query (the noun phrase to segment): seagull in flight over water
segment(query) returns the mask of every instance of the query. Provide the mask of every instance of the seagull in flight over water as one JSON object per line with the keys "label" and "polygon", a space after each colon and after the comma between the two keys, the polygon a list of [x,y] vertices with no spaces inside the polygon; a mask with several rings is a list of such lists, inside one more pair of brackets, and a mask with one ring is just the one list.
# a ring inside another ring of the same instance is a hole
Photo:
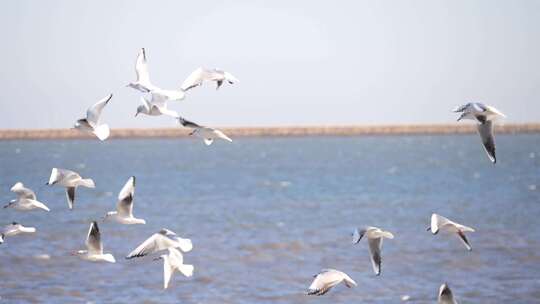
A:
{"label": "seagull in flight over water", "polygon": [[432,234],[436,234],[440,231],[451,233],[456,233],[459,237],[462,242],[469,251],[473,250],[471,246],[465,235],[465,232],[472,232],[476,231],[473,228],[462,225],[452,221],[444,217],[434,213],[431,217],[431,223],[427,230],[432,232]]}
{"label": "seagull in flight over water", "polygon": [[364,235],[368,239],[369,251],[372,264],[373,270],[376,275],[380,275],[381,271],[381,266],[382,260],[381,253],[383,240],[384,238],[393,239],[394,235],[390,232],[381,230],[380,228],[368,226],[368,227],[361,229],[355,229],[353,236],[353,244],[358,244]]}
{"label": "seagull in flight over water", "polygon": [[73,171],[65,169],[53,168],[51,172],[50,180],[45,185],[57,185],[61,186],[66,187],[66,197],[67,195],[69,209],[73,209],[75,198],[75,189],[79,186],[90,188],[95,188],[95,182],[91,179],[84,179],[77,173]]}
{"label": "seagull in flight over water", "polygon": [[468,103],[464,105],[456,107],[452,112],[461,113],[457,121],[464,119],[474,120],[479,123],[477,129],[482,141],[485,150],[492,163],[496,163],[495,144],[494,137],[493,124],[495,119],[507,117],[502,112],[491,106],[486,105],[482,103],[475,102],[473,103]]}
{"label": "seagull in flight over water", "polygon": [[0,231],[0,244],[4,243],[5,238],[9,236],[9,237],[14,236],[21,234],[34,233],[36,232],[36,228],[32,227],[26,227],[16,222],[12,222],[12,223],[8,225],[3,227]]}
{"label": "seagull in flight over water", "polygon": [[128,180],[124,186],[121,190],[118,195],[117,211],[112,211],[108,212],[104,218],[104,220],[110,219],[122,224],[146,224],[145,220],[136,218],[133,215],[133,201],[135,189],[135,177],[133,176],[128,179]]}
{"label": "seagull in flight over water", "polygon": [[193,276],[194,266],[192,265],[183,263],[183,257],[182,253],[178,250],[174,248],[168,248],[168,255],[162,255],[153,260],[158,260],[162,259],[164,263],[164,289],[167,289],[172,278],[174,271],[176,270],[183,274],[184,276],[189,277]]}
{"label": "seagull in flight over water", "polygon": [[208,69],[201,67],[194,71],[186,78],[181,87],[184,92],[192,88],[202,85],[204,81],[215,81],[217,86],[216,87],[216,91],[225,81],[230,84],[239,83],[240,81],[235,77],[231,74],[227,72],[217,68],[213,69]]}
{"label": "seagull in flight over water", "polygon": [[187,120],[181,117],[178,117],[178,122],[183,126],[194,130],[188,135],[198,137],[203,139],[204,143],[207,145],[211,145],[215,139],[222,139],[227,141],[232,142],[232,140],[220,130],[204,126],[199,125],[193,122]]}
{"label": "seagull in flight over water", "polygon": [[325,294],[332,288],[342,282],[349,288],[352,288],[353,286],[357,286],[356,282],[343,272],[333,269],[323,269],[321,272],[314,276],[314,280],[308,289],[307,295],[315,295],[320,296]]}
{"label": "seagull in flight over water", "polygon": [[92,106],[87,110],[86,118],[79,119],[75,124],[74,128],[81,131],[86,132],[92,133],[102,141],[108,138],[110,134],[110,130],[108,124],[102,124],[100,121],[101,112],[111,99],[113,95],[109,93],[109,95]]}
{"label": "seagull in flight over water", "polygon": [[146,240],[135,249],[128,255],[127,254],[126,259],[130,259],[144,256],[171,248],[180,248],[183,252],[187,252],[191,251],[193,247],[190,239],[185,239],[178,237],[175,233],[168,229],[162,228],[159,232],[154,234]]}
{"label": "seagull in flight over water", "polygon": [[77,255],[82,259],[94,262],[104,262],[115,263],[115,259],[113,255],[108,253],[106,254],[103,253],[103,244],[101,240],[101,234],[99,230],[97,222],[93,221],[90,225],[86,241],[87,250],[79,250],[72,253],[72,255]]}
{"label": "seagull in flight over water", "polygon": [[17,210],[24,211],[39,209],[47,211],[51,211],[46,205],[41,202],[37,201],[37,198],[34,192],[30,189],[25,187],[23,183],[18,182],[9,189],[17,195],[17,199],[11,200],[8,204],[3,207],[6,208],[13,208]]}

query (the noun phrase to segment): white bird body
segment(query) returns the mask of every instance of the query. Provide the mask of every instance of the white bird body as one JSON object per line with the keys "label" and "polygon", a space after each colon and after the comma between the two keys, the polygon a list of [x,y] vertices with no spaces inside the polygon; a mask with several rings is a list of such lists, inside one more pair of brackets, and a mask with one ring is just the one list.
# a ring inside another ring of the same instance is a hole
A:
{"label": "white bird body", "polygon": [[163,259],[164,263],[164,289],[167,289],[172,278],[172,276],[175,270],[178,271],[187,277],[191,277],[193,275],[194,267],[193,265],[185,264],[183,262],[183,257],[182,253],[178,250],[174,248],[168,248],[169,255],[162,255],[157,259]]}
{"label": "white bird body", "polygon": [[199,125],[193,122],[186,120],[182,117],[178,117],[179,123],[186,127],[191,128],[192,132],[188,135],[198,137],[202,139],[206,145],[211,145],[215,139],[222,139],[232,143],[232,139],[226,135],[220,130],[204,126]]}
{"label": "white bird body", "polygon": [[75,189],[80,186],[91,188],[95,188],[95,182],[91,179],[84,179],[77,173],[73,171],[65,169],[53,168],[51,172],[51,175],[47,185],[57,185],[65,187],[67,196],[69,209],[73,209],[73,205],[75,200]]}
{"label": "white bird body", "polygon": [[307,294],[320,296],[325,294],[332,288],[342,282],[344,282],[347,287],[352,288],[353,286],[357,286],[356,282],[343,272],[333,269],[323,269],[320,273],[314,276],[315,278],[314,280],[308,289]]}
{"label": "white bird body", "polygon": [[178,248],[184,252],[188,252],[192,250],[193,246],[191,240],[178,237],[177,238],[176,233],[164,228],[159,231],[160,232],[154,234],[142,243],[128,255],[125,257],[128,259],[145,256],[154,253],[171,248]]}
{"label": "white bird body", "polygon": [[92,133],[102,141],[108,138],[110,134],[110,130],[108,124],[102,124],[100,119],[101,113],[103,109],[112,98],[112,94],[109,95],[92,106],[87,110],[87,114],[85,118],[80,119],[75,123],[74,128],[84,132],[88,132]]}
{"label": "white bird body", "polygon": [[16,210],[23,211],[27,211],[32,210],[39,209],[47,211],[51,211],[46,205],[41,202],[37,201],[37,198],[35,194],[31,189],[24,187],[23,183],[17,182],[13,187],[12,185],[11,191],[17,195],[17,199],[11,200],[8,204],[3,207],[6,208],[12,208]]}
{"label": "white bird body", "polygon": [[444,217],[434,213],[431,217],[431,221],[430,226],[428,229],[430,231],[435,235],[440,231],[457,234],[462,242],[469,251],[473,249],[472,248],[468,240],[465,235],[465,232],[472,232],[476,231],[473,228],[459,224],[448,219]]}
{"label": "white bird body", "polygon": [[103,253],[103,244],[101,240],[101,235],[98,227],[97,222],[93,221],[90,225],[86,241],[87,250],[79,250],[73,253],[84,260],[95,262],[104,262],[115,263],[115,259],[113,255],[108,253],[106,254]]}
{"label": "white bird body", "polygon": [[453,294],[451,290],[447,284],[446,283],[441,285],[439,289],[438,300],[437,304],[457,304],[457,301],[454,299]]}
{"label": "white bird body", "polygon": [[216,90],[226,81],[231,84],[237,83],[241,82],[235,77],[229,73],[219,69],[208,69],[201,67],[191,73],[182,84],[181,88],[184,92],[190,89],[202,85],[206,81],[215,81],[217,85]]}
{"label": "white bird body", "polygon": [[145,220],[136,218],[133,215],[133,203],[135,188],[135,182],[136,180],[134,176],[131,176],[128,180],[119,193],[118,196],[117,211],[111,211],[106,214],[105,219],[110,219],[118,223],[125,224],[146,224]]}
{"label": "white bird body", "polygon": [[152,95],[152,101],[148,101],[143,97],[140,98],[142,103],[137,109],[137,113],[134,115],[136,116],[139,114],[143,114],[151,116],[158,116],[163,115],[170,116],[174,118],[178,118],[179,114],[175,111],[167,109],[167,100],[162,98],[157,95]]}
{"label": "white bird body", "polygon": [[394,235],[388,231],[384,231],[376,227],[369,226],[362,229],[356,229],[353,234],[353,244],[358,244],[364,235],[368,239],[368,243],[369,247],[370,257],[372,264],[373,270],[376,275],[380,275],[381,271],[382,257],[381,258],[382,244],[384,238],[393,239]]}
{"label": "white bird body", "polygon": [[475,102],[456,107],[453,111],[462,113],[457,120],[468,119],[477,121],[479,123],[477,127],[484,148],[488,156],[492,163],[496,163],[496,157],[493,127],[494,120],[506,117],[504,114],[495,108],[484,104]]}

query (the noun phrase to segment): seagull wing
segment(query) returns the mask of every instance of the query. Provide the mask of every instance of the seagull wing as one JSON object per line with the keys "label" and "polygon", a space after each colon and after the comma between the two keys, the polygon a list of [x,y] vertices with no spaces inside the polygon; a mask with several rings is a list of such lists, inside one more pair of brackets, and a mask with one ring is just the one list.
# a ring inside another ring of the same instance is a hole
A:
{"label": "seagull wing", "polygon": [[184,127],[193,128],[201,128],[203,127],[191,121],[185,119],[181,117],[179,117],[179,121]]}
{"label": "seagull wing", "polygon": [[467,249],[467,250],[471,251],[472,249],[471,245],[470,244],[463,231],[458,231],[457,233],[460,239],[464,245]]}
{"label": "seagull wing", "polygon": [[203,81],[208,75],[208,71],[201,67],[191,73],[184,81],[181,86],[182,91],[186,91],[197,86],[201,85]]}
{"label": "seagull wing", "polygon": [[128,179],[128,180],[124,186],[119,193],[118,196],[117,210],[119,215],[132,217],[133,201],[135,186],[135,177],[133,176]]}
{"label": "seagull wing", "polygon": [[239,83],[240,81],[235,77],[231,74],[227,72],[224,72],[224,76],[227,81],[232,84],[233,83]]}
{"label": "seagull wing", "polygon": [[146,49],[142,48],[137,56],[135,68],[137,76],[137,82],[142,85],[145,86],[149,87],[151,86],[148,67],[145,50]]}
{"label": "seagull wing", "polygon": [[308,289],[308,295],[316,295],[320,296],[325,294],[333,287],[341,282],[344,278],[342,272],[331,269],[325,269],[320,272],[316,277]]}
{"label": "seagull wing", "polygon": [[130,259],[132,258],[145,256],[171,247],[177,247],[178,243],[174,241],[160,233],[156,233],[146,240],[129,254],[125,259]]}
{"label": "seagull wing", "polygon": [[90,226],[86,241],[86,245],[89,253],[92,254],[102,254],[103,252],[103,246],[101,241],[101,237],[97,222],[93,221]]}
{"label": "seagull wing", "polygon": [[11,191],[15,193],[19,199],[30,199],[35,200],[37,199],[35,193],[31,189],[24,187],[24,186],[21,182],[17,182],[11,189]]}
{"label": "seagull wing", "polygon": [[368,238],[368,242],[371,261],[372,262],[373,270],[376,275],[380,275],[381,269],[381,265],[382,261],[381,252],[383,240],[382,236],[378,238]]}
{"label": "seagull wing", "polygon": [[87,112],[87,120],[90,125],[95,128],[99,125],[100,116],[103,109],[111,99],[113,95],[109,94],[108,96],[99,101],[88,109]]}
{"label": "seagull wing", "polygon": [[478,131],[480,135],[484,148],[490,160],[494,163],[496,163],[495,144],[494,140],[493,127],[493,121],[489,120],[486,121],[486,122],[478,125]]}
{"label": "seagull wing", "polygon": [[167,289],[173,274],[174,270],[174,266],[172,265],[171,264],[170,257],[171,259],[170,255],[162,260],[164,260],[164,273],[163,271],[164,277],[164,289]]}

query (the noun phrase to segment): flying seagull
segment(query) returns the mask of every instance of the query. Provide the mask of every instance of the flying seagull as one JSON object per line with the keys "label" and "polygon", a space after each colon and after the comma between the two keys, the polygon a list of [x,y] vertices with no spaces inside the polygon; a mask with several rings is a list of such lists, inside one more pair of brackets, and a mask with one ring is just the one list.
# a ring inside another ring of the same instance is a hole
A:
{"label": "flying seagull", "polygon": [[133,215],[133,201],[135,189],[135,177],[133,176],[128,179],[128,180],[124,186],[121,190],[118,195],[117,211],[112,211],[108,212],[103,220],[110,219],[119,223],[124,224],[146,224],[145,220],[136,218]]}
{"label": "flying seagull", "polygon": [[77,255],[82,259],[94,262],[104,262],[115,263],[115,259],[113,255],[108,253],[106,254],[103,253],[103,244],[101,240],[101,235],[96,221],[93,221],[90,225],[86,241],[87,250],[79,250],[72,253],[73,255]]}
{"label": "flying seagull", "polygon": [[171,248],[180,248],[183,252],[187,252],[191,251],[193,247],[190,239],[184,239],[176,236],[176,234],[170,230],[163,228],[159,232],[154,234],[146,240],[135,249],[128,255],[127,254],[126,259],[131,259],[136,257],[140,257]]}
{"label": "flying seagull", "polygon": [[376,227],[369,226],[362,229],[355,229],[353,236],[353,244],[358,244],[362,237],[366,236],[368,240],[369,249],[373,270],[376,275],[380,275],[381,271],[381,265],[382,259],[381,254],[383,239],[384,238],[394,239],[394,235],[390,232],[384,231]]}
{"label": "flying seagull", "polygon": [[467,249],[467,250],[471,251],[472,249],[471,245],[465,235],[465,232],[474,232],[474,229],[457,223],[450,220],[444,217],[434,213],[431,217],[431,224],[427,230],[432,232],[432,234],[436,234],[440,231],[451,233],[456,233]]}
{"label": "flying seagull", "polygon": [[454,298],[451,290],[448,285],[448,284],[445,283],[440,286],[439,290],[438,299],[438,304],[457,304],[457,303]]}
{"label": "flying seagull", "polygon": [[110,130],[108,124],[101,124],[100,119],[101,113],[103,109],[111,99],[113,95],[109,93],[109,95],[92,106],[87,110],[86,118],[78,119],[74,126],[74,128],[84,132],[88,132],[93,134],[97,137],[102,141],[108,138],[110,134]]}
{"label": "flying seagull", "polygon": [[231,142],[233,141],[220,130],[204,126],[199,125],[193,122],[187,120],[179,116],[178,120],[181,125],[185,127],[193,129],[189,135],[198,137],[203,139],[204,143],[207,145],[211,145],[215,139],[222,139]]}
{"label": "flying seagull", "polygon": [[161,96],[153,93],[151,102],[141,96],[141,105],[137,107],[137,111],[135,115],[136,116],[139,114],[143,114],[151,116],[158,116],[163,115],[170,116],[174,118],[178,118],[179,114],[175,111],[167,109],[167,100]]}
{"label": "flying seagull", "polygon": [[135,68],[137,77],[136,81],[128,84],[127,86],[135,89],[141,92],[145,93],[149,93],[152,95],[152,99],[159,98],[167,100],[181,100],[185,98],[185,94],[183,90],[165,90],[158,87],[152,84],[150,80],[148,65],[146,55],[146,51],[143,47],[139,52],[136,61]]}
{"label": "flying seagull", "polygon": [[12,222],[12,223],[2,228],[0,234],[0,244],[4,243],[5,238],[9,236],[15,236],[21,234],[31,233],[35,233],[36,232],[36,228],[32,227],[26,227],[16,222]]}
{"label": "flying seagull", "polygon": [[75,200],[75,189],[79,186],[90,188],[95,188],[95,182],[91,179],[84,179],[77,173],[66,169],[52,168],[51,175],[47,185],[57,185],[61,186],[66,187],[66,194],[67,196],[69,209],[73,209],[73,205]]}
{"label": "flying seagull", "polygon": [[313,276],[316,277],[308,289],[307,294],[320,296],[325,294],[333,287],[337,285],[343,281],[347,287],[350,288],[357,285],[355,281],[351,279],[348,275],[343,272],[337,270],[331,269],[324,269],[318,274]]}
{"label": "flying seagull", "polygon": [[3,207],[6,208],[13,208],[17,210],[24,211],[39,209],[47,211],[51,211],[46,205],[41,202],[37,201],[35,193],[30,189],[25,187],[23,183],[17,182],[13,187],[12,185],[11,191],[17,195],[17,199],[11,200],[8,204]]}
{"label": "flying seagull", "polygon": [[469,103],[455,108],[453,111],[457,113],[462,113],[457,120],[468,119],[477,121],[479,123],[477,127],[480,136],[485,150],[492,163],[496,163],[495,145],[493,129],[493,123],[495,119],[507,117],[503,113],[493,107],[476,102],[474,103]]}
{"label": "flying seagull", "polygon": [[173,274],[176,269],[185,276],[190,277],[193,275],[194,267],[193,265],[185,264],[183,262],[183,257],[182,253],[178,250],[174,248],[168,248],[169,255],[162,255],[153,260],[158,260],[162,259],[164,263],[164,289],[167,289],[171,280]]}
{"label": "flying seagull", "polygon": [[217,86],[216,90],[226,81],[230,84],[239,83],[240,81],[231,74],[222,70],[218,69],[208,69],[201,67],[191,73],[186,79],[183,83],[181,87],[184,92],[192,88],[202,85],[204,81],[215,81]]}

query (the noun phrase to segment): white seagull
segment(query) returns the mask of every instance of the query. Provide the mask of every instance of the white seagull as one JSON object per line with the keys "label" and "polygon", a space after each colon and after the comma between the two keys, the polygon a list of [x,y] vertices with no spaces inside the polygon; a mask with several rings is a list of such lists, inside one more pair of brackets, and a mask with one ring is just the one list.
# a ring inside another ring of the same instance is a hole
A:
{"label": "white seagull", "polygon": [[106,254],[103,253],[103,244],[101,240],[101,235],[96,221],[93,221],[90,225],[86,241],[87,250],[79,250],[72,253],[78,256],[82,259],[94,262],[104,262],[115,263],[115,259],[113,255],[108,253]]}
{"label": "white seagull", "polygon": [[468,119],[479,122],[477,128],[485,150],[490,160],[494,163],[496,163],[495,145],[493,130],[493,123],[495,119],[507,117],[503,113],[493,107],[476,102],[474,103],[469,103],[455,108],[453,111],[462,113],[457,120]]}
{"label": "white seagull", "polygon": [[240,81],[231,74],[222,70],[218,69],[208,69],[201,67],[191,73],[182,84],[181,88],[184,92],[190,89],[201,85],[205,81],[215,81],[217,85],[216,90],[220,88],[224,81],[226,81],[230,84],[239,83]]}
{"label": "white seagull", "polygon": [[381,230],[380,228],[368,226],[362,229],[355,229],[353,236],[353,244],[358,244],[362,237],[366,236],[368,240],[369,249],[373,270],[376,275],[380,275],[381,271],[381,266],[382,260],[381,253],[383,240],[384,238],[393,239],[394,235],[390,232]]}
{"label": "white seagull", "polygon": [[447,284],[446,283],[441,285],[439,289],[438,300],[438,304],[457,304],[457,300],[456,302],[454,298],[451,290]]}
{"label": "white seagull", "polygon": [[432,234],[436,234],[440,231],[451,233],[456,233],[467,249],[467,250],[471,251],[472,249],[468,240],[465,235],[465,232],[472,232],[476,231],[473,228],[462,225],[452,221],[444,217],[434,213],[431,217],[431,223],[427,230],[432,232]]}
{"label": "white seagull", "polygon": [[86,118],[79,119],[75,124],[74,128],[84,132],[88,132],[93,134],[97,137],[102,141],[108,138],[110,134],[110,130],[108,124],[101,124],[100,119],[101,113],[103,109],[111,99],[113,95],[109,94],[108,96],[103,99],[99,101],[88,109],[86,114]]}
{"label": "white seagull", "polygon": [[163,115],[170,116],[174,118],[178,118],[179,114],[175,111],[167,109],[167,100],[159,95],[153,93],[152,97],[152,101],[149,101],[143,97],[141,97],[141,105],[137,107],[137,111],[135,115],[136,116],[139,114],[143,114],[151,116],[158,116]]}
{"label": "white seagull", "polygon": [[117,211],[112,211],[108,212],[103,220],[110,219],[119,223],[124,224],[146,224],[145,220],[136,218],[133,215],[133,201],[135,189],[135,177],[133,176],[128,179],[128,180],[124,186],[121,190],[118,195]]}
{"label": "white seagull", "polygon": [[181,117],[178,117],[178,122],[183,126],[194,130],[188,135],[198,137],[203,139],[203,140],[206,145],[211,145],[215,139],[222,139],[227,141],[232,142],[232,140],[220,130],[204,126],[201,126],[193,122],[187,120]]}
{"label": "white seagull", "polygon": [[32,227],[26,227],[16,222],[12,222],[12,223],[2,228],[0,234],[0,244],[2,244],[3,243],[5,238],[9,236],[15,236],[19,234],[34,233],[36,232],[36,228]]}
{"label": "white seagull", "polygon": [[347,287],[350,288],[357,285],[355,281],[351,279],[348,275],[343,272],[337,270],[331,269],[324,269],[318,274],[313,276],[316,277],[308,289],[307,294],[320,296],[325,294],[333,287],[337,285],[343,281]]}
{"label": "white seagull", "polygon": [[152,99],[157,98],[168,100],[181,100],[185,98],[185,94],[183,90],[165,90],[158,87],[152,84],[150,80],[149,72],[146,55],[146,52],[144,48],[142,48],[139,53],[137,57],[135,68],[137,76],[137,80],[134,82],[128,84],[127,86],[135,89],[141,92],[145,93],[149,93],[152,95]]}
{"label": "white seagull", "polygon": [[183,252],[187,252],[191,251],[193,247],[192,243],[190,239],[184,239],[176,236],[176,234],[170,230],[163,228],[159,232],[154,234],[146,240],[135,249],[128,255],[127,254],[126,259],[131,259],[136,257],[140,257],[171,248],[180,248]]}
{"label": "white seagull", "polygon": [[36,195],[31,189],[24,187],[23,183],[17,182],[13,187],[12,185],[11,191],[17,195],[17,199],[11,200],[8,204],[3,207],[6,208],[13,208],[17,210],[24,211],[39,209],[47,211],[51,211],[46,205],[41,202],[37,201]]}
{"label": "white seagull", "polygon": [[169,255],[163,255],[153,260],[158,260],[163,259],[164,263],[164,289],[168,288],[170,281],[175,270],[177,270],[185,276],[190,277],[193,275],[194,267],[193,265],[183,263],[183,256],[181,252],[174,248],[168,248]]}
{"label": "white seagull", "polygon": [[91,179],[83,179],[78,173],[65,169],[53,168],[51,174],[49,181],[48,180],[47,185],[58,185],[66,187],[66,194],[67,196],[69,209],[73,209],[73,205],[75,200],[75,189],[79,186],[90,188],[95,188],[95,182]]}

